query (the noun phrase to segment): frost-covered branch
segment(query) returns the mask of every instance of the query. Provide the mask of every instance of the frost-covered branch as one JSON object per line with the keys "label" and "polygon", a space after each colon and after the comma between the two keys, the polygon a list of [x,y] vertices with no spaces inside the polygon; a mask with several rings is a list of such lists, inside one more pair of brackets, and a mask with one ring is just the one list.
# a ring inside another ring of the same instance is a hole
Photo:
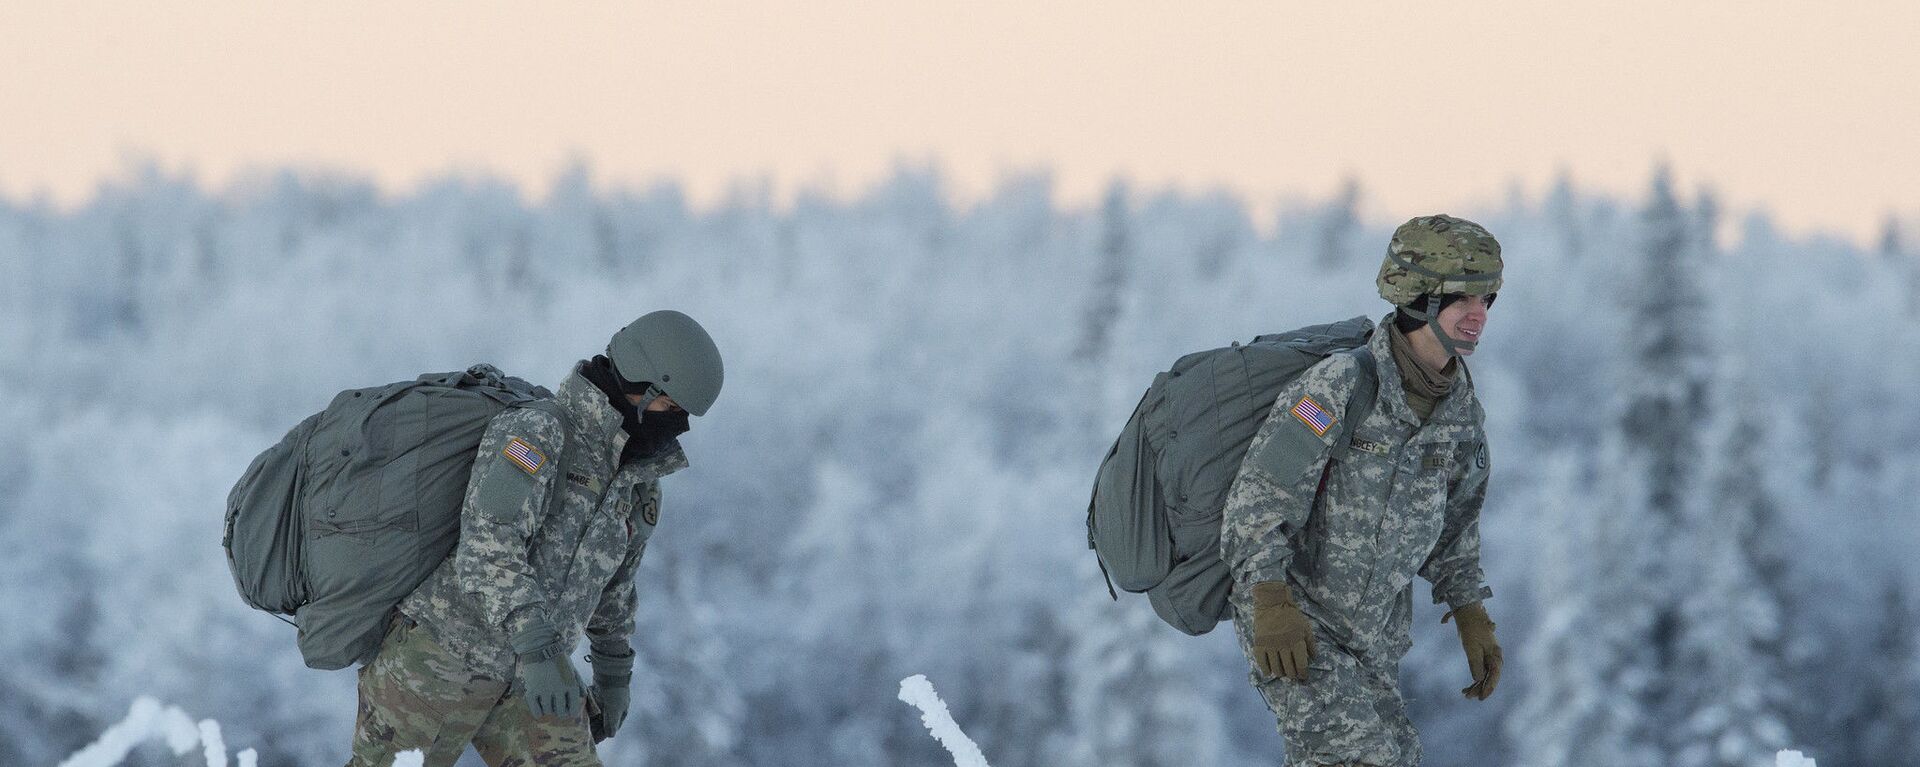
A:
{"label": "frost-covered branch", "polygon": [[[63,760],[58,767],[114,767],[122,762],[134,748],[148,741],[164,741],[176,756],[185,755],[197,745],[201,746],[207,767],[228,767],[228,757],[219,724],[211,719],[196,722],[179,707],[163,705],[153,698],[142,697],[135,700],[126,718],[103,733],[98,740]],[[257,753],[249,748],[237,755],[238,767],[256,767]]]}
{"label": "frost-covered branch", "polygon": [[932,734],[953,756],[957,767],[988,767],[988,763],[979,748],[961,729],[953,719],[946,705],[925,676],[917,674],[902,680],[898,695],[899,699],[919,709],[922,713],[922,721]]}

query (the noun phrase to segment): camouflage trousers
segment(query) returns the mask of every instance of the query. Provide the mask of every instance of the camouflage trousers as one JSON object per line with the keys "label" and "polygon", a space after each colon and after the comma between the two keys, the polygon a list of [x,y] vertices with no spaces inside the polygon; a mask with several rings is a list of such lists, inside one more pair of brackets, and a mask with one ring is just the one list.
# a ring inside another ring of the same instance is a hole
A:
{"label": "camouflage trousers", "polygon": [[1365,765],[1371,767],[1415,767],[1421,760],[1421,749],[1398,689],[1397,662],[1368,662],[1334,643],[1316,622],[1312,621],[1315,635],[1315,653],[1308,663],[1308,680],[1300,683],[1288,678],[1268,678],[1251,664],[1251,606],[1243,596],[1245,589],[1235,589],[1232,598],[1236,634],[1250,665],[1250,679],[1277,719],[1286,744],[1287,765]]}
{"label": "camouflage trousers", "polygon": [[403,616],[396,619],[374,660],[359,670],[359,702],[350,767],[390,767],[398,753],[416,749],[425,753],[425,767],[452,767],[470,742],[490,767],[601,767],[583,712],[572,718],[535,717],[510,683],[471,673],[466,664],[437,644],[428,633]]}

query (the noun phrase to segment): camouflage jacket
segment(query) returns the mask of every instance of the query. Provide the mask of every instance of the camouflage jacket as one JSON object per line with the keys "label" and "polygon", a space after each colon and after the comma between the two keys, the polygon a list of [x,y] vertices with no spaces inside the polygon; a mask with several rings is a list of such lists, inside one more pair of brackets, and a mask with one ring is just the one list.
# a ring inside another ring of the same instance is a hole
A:
{"label": "camouflage jacket", "polygon": [[491,420],[479,447],[462,509],[460,539],[453,553],[399,606],[446,648],[466,661],[477,674],[511,680],[515,663],[508,639],[540,617],[549,620],[569,648],[584,634],[600,652],[628,655],[636,604],[634,573],[659,516],[659,478],[688,465],[678,446],[652,458],[616,466],[627,438],[619,415],[600,390],[574,370],[555,395],[565,419],[535,408],[512,408]]}
{"label": "camouflage jacket", "polygon": [[[1237,588],[1258,581],[1287,581],[1302,610],[1348,650],[1395,661],[1410,648],[1411,580],[1416,573],[1433,583],[1433,600],[1457,607],[1491,596],[1480,566],[1478,520],[1489,469],[1483,413],[1462,363],[1451,390],[1424,424],[1407,402],[1385,332],[1376,332],[1369,343],[1380,384],[1373,412],[1357,425],[1338,423],[1360,383],[1359,356],[1336,353],[1286,386],[1253,441],[1225,502],[1221,551]],[[1353,441],[1342,459],[1332,459],[1340,433],[1351,428]]]}

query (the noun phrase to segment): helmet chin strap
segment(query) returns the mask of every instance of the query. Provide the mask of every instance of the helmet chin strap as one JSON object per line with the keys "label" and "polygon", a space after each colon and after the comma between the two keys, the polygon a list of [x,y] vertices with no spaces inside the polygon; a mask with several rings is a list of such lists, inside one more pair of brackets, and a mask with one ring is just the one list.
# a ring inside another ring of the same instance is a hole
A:
{"label": "helmet chin strap", "polygon": [[1463,352],[1472,352],[1475,348],[1478,342],[1454,339],[1445,332],[1438,321],[1439,306],[1442,300],[1442,294],[1430,294],[1428,298],[1428,310],[1420,311],[1404,306],[1399,308],[1409,316],[1426,323],[1450,358],[1460,358],[1464,356]]}

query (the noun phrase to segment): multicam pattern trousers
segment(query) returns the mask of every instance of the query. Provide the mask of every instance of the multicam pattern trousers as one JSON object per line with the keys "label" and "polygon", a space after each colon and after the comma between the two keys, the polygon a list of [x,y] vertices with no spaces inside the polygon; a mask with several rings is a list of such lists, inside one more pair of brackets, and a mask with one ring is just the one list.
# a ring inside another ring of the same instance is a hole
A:
{"label": "multicam pattern trousers", "polygon": [[400,615],[385,637],[376,659],[359,670],[359,704],[350,767],[391,767],[397,754],[411,750],[423,751],[426,767],[451,767],[470,742],[490,767],[600,767],[583,711],[572,718],[536,717],[509,682],[475,674],[410,620]]}

